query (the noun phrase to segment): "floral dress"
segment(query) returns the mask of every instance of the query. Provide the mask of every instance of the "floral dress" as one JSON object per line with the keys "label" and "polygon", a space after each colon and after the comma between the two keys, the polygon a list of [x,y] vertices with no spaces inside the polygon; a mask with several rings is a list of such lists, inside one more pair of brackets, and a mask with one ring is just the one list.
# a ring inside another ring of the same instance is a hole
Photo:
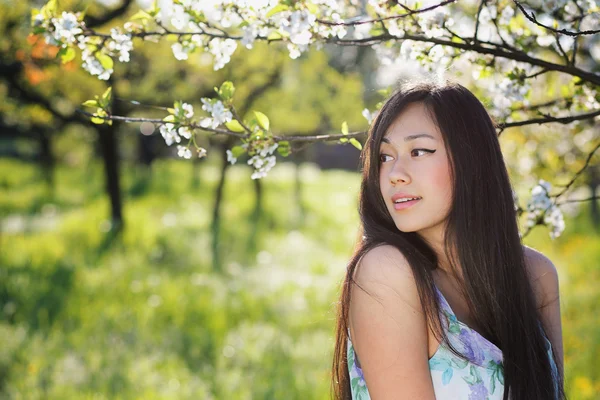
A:
{"label": "floral dress", "polygon": [[[437,400],[455,399],[482,400],[502,400],[504,390],[504,380],[502,359],[502,350],[465,324],[459,321],[441,292],[436,288],[440,301],[441,311],[446,317],[448,323],[445,327],[449,342],[461,353],[467,356],[470,361],[466,361],[458,357],[443,343],[439,346],[437,351],[429,360],[429,366],[435,394]],[[350,337],[349,330],[347,356],[351,387],[352,400],[371,400],[362,371],[359,360],[355,353]],[[552,348],[549,340],[545,338],[547,350],[554,376],[558,376],[557,368],[552,357]]]}

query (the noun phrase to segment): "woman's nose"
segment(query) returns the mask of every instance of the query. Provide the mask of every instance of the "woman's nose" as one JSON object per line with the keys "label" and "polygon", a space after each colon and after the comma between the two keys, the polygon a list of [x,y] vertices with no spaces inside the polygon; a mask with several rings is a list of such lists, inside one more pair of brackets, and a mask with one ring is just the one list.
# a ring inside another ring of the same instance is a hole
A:
{"label": "woman's nose", "polygon": [[394,185],[397,183],[410,183],[411,179],[410,175],[404,166],[399,163],[395,163],[389,174],[390,182]]}

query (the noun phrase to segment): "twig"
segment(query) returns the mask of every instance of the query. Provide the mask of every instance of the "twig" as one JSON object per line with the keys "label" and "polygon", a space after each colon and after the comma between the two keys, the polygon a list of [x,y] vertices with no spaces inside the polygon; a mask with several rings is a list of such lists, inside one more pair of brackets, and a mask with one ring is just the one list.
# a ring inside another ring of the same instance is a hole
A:
{"label": "twig", "polygon": [[543,118],[538,118],[527,120],[522,121],[506,122],[498,125],[498,128],[502,130],[512,127],[524,126],[536,124],[542,124],[552,122],[567,124],[575,121],[593,118],[600,115],[600,110],[596,110],[596,111],[588,113],[568,116],[566,117],[560,117],[546,116]]}
{"label": "twig", "polygon": [[537,20],[532,11],[530,15],[518,0],[512,0],[515,4],[523,13],[527,19],[537,25],[555,33],[566,34],[564,35],[572,36],[591,35],[595,34],[600,33],[600,30],[573,31],[571,31],[564,29],[556,29],[543,24]]}
{"label": "twig", "polygon": [[556,195],[557,198],[564,194],[573,184],[575,181],[583,172],[588,166],[590,162],[591,159],[595,153],[600,147],[600,143],[598,143],[594,149],[589,153],[585,163],[583,167],[576,173],[569,183],[565,186],[561,192]]}
{"label": "twig", "polygon": [[[277,141],[304,142],[319,141],[336,141],[343,138],[354,138],[364,136],[368,132],[352,132],[354,133],[342,134],[330,134],[307,136],[281,136],[273,135],[273,138]],[[138,117],[127,117],[114,115],[98,116],[83,110],[77,109],[78,113],[91,117],[99,118],[105,120],[111,120],[127,122],[146,122],[158,125],[162,125],[173,122],[166,122],[161,119],[157,119]],[[203,127],[197,124],[178,124],[181,126],[217,134],[232,136],[239,138],[246,138],[248,135],[243,134],[223,129]]]}
{"label": "twig", "polygon": [[482,41],[477,44],[462,43],[436,38],[431,38],[418,35],[406,34],[402,37],[397,37],[389,35],[380,35],[359,39],[344,39],[328,38],[326,42],[335,44],[353,46],[369,46],[375,43],[390,40],[411,40],[421,42],[428,42],[469,51],[473,51],[480,54],[487,54],[508,59],[527,63],[531,65],[538,66],[553,71],[562,72],[570,75],[579,77],[584,81],[600,85],[600,75],[580,69],[574,66],[558,64],[533,57],[524,52],[510,52],[500,47],[491,48],[484,46]]}
{"label": "twig", "polygon": [[478,33],[480,22],[480,15],[486,2],[486,0],[482,0],[479,4],[478,10],[476,16],[476,22],[475,29],[473,37],[473,43],[476,44],[478,43]]}
{"label": "twig", "polygon": [[325,25],[332,26],[355,26],[364,24],[371,23],[381,22],[389,20],[399,19],[430,11],[458,1],[459,0],[447,0],[435,5],[424,8],[416,10],[412,10],[408,9],[409,11],[403,14],[396,15],[387,17],[374,19],[357,21],[347,22],[336,22],[319,19],[315,21]]}

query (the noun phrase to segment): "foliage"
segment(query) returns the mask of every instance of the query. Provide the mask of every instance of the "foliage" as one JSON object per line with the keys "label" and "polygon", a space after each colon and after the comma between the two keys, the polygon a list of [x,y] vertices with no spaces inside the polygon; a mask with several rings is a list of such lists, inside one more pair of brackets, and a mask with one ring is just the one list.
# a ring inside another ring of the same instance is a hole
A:
{"label": "foliage", "polygon": [[[492,114],[498,119],[500,132],[508,128],[556,122],[569,125],[579,136],[594,135],[590,125],[600,114],[600,77],[588,66],[595,63],[593,47],[600,15],[600,10],[594,2],[583,0],[568,0],[530,5],[504,0],[460,4],[452,0],[422,6],[414,1],[394,2],[369,0],[364,7],[348,1],[246,2],[239,4],[227,0],[211,2],[173,0],[156,2],[130,16],[127,22],[104,33],[86,25],[85,14],[59,9],[55,1],[50,1],[41,9],[32,11],[32,32],[44,36],[48,44],[59,47],[58,55],[68,62],[73,59],[74,48],[81,50],[82,68],[103,81],[113,75],[113,58],[128,64],[135,41],[153,41],[163,38],[174,41],[169,51],[175,59],[188,62],[199,55],[210,55],[214,71],[221,70],[231,62],[239,44],[249,50],[261,42],[284,44],[291,59],[298,59],[312,47],[320,48],[323,44],[371,47],[382,65],[414,60],[423,68],[441,75],[452,66],[458,75],[468,72],[476,82],[479,96],[489,102]],[[313,135],[277,135],[284,127],[272,124],[268,113],[256,109],[248,116],[238,116],[233,103],[233,81],[224,81],[215,98],[201,97],[202,109],[208,115],[199,120],[190,119],[195,115],[191,103],[186,117],[172,112],[158,119],[136,118],[114,115],[102,108],[88,115],[96,122],[118,120],[144,122],[157,125],[167,145],[177,144],[177,155],[187,159],[193,158],[192,145],[199,157],[205,157],[209,149],[198,144],[196,132],[229,136],[239,140],[227,152],[227,160],[233,164],[246,152],[253,168],[252,179],[264,178],[276,163],[275,149],[284,157],[294,151],[293,142],[334,141],[351,144],[360,150],[362,146],[358,139],[364,132],[349,132],[347,121],[341,121],[341,134]],[[545,207],[528,208],[530,225],[548,224],[556,237],[562,230],[562,213],[558,201],[567,191],[552,194],[545,189],[546,200],[534,203]],[[600,143],[573,146],[563,140],[560,153],[587,159],[583,168],[565,186],[569,187],[588,165]],[[371,122],[374,113],[365,108],[363,115]],[[547,101],[557,89],[560,93],[560,98]],[[279,104],[282,97],[274,96],[271,104]],[[180,110],[176,101],[172,110]],[[526,160],[536,160],[531,153]],[[547,190],[552,185],[541,183]],[[531,185],[538,185],[538,178]]]}
{"label": "foliage", "polygon": [[[358,175],[342,171],[321,172],[309,164],[301,166],[301,178],[307,194],[302,200],[307,213],[302,221],[293,197],[294,166],[286,162],[272,172],[265,184],[266,215],[257,229],[258,250],[248,248],[253,201],[246,169],[234,165],[226,189],[223,230],[219,241],[225,250],[225,272],[216,275],[211,268],[210,233],[210,194],[217,183],[211,162],[201,169],[203,187],[190,191],[192,172],[186,162],[169,160],[152,164],[154,178],[146,195],[128,198],[126,210],[132,227],[116,238],[108,234],[101,188],[89,192],[90,175],[72,168],[59,166],[61,191],[80,201],[46,206],[41,213],[29,213],[39,194],[31,191],[36,171],[27,164],[3,160],[0,182],[23,203],[11,203],[7,196],[1,196],[3,211],[1,246],[8,251],[0,252],[0,334],[2,338],[0,398],[56,399],[105,398],[116,399],[244,399],[328,399],[332,325],[335,309],[330,300],[337,294],[349,252],[358,232],[355,200],[359,186]],[[545,232],[534,230],[526,243],[548,254],[560,271],[568,397],[575,400],[593,399],[600,386],[600,376],[595,366],[600,350],[600,328],[596,319],[589,318],[600,298],[597,289],[600,239],[589,224],[589,216],[583,213],[569,221],[565,234],[549,245]],[[136,185],[135,169],[126,169],[125,194]],[[93,174],[101,175],[99,167],[92,166]],[[23,174],[10,174],[18,168]]]}

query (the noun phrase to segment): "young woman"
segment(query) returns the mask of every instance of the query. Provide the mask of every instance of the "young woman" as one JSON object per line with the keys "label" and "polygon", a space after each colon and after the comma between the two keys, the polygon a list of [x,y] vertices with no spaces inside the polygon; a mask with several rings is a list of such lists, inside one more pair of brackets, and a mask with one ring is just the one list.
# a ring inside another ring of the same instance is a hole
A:
{"label": "young woman", "polygon": [[521,244],[511,185],[504,162],[494,124],[483,106],[472,93],[459,84],[418,83],[401,88],[387,100],[371,126],[362,155],[363,175],[359,203],[362,237],[349,264],[340,299],[332,377],[332,391],[335,399],[485,400],[543,400],[564,399],[562,338],[560,318],[558,276],[555,267],[544,255]]}

